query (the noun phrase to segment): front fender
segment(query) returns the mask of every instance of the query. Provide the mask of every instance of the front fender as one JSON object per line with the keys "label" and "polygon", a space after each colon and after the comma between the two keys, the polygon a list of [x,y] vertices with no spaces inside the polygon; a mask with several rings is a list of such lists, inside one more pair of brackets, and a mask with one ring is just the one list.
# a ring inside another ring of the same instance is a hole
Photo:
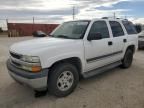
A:
{"label": "front fender", "polygon": [[43,57],[42,59],[42,63],[41,61],[42,68],[49,68],[55,63],[62,60],[70,58],[75,57],[79,58],[82,64],[82,71],[84,68],[85,63],[84,59],[84,55],[78,52],[69,52],[71,53],[66,53],[53,56],[49,58],[48,57],[46,61],[46,57]]}

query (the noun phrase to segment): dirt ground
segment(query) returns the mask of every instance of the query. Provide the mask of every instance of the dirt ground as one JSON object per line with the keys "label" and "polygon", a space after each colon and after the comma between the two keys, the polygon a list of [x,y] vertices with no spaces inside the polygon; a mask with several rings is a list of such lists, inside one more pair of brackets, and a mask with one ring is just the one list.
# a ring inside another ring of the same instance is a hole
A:
{"label": "dirt ground", "polygon": [[134,59],[133,64],[130,69],[123,70],[125,69],[116,68],[97,76],[87,79],[85,79],[81,80],[78,86],[74,92],[70,95],[64,98],[59,98],[52,96],[49,94],[43,97],[37,98],[34,97],[34,91],[29,88],[20,85],[13,80],[8,74],[6,67],[6,61],[8,57],[8,52],[9,46],[13,43],[18,41],[31,39],[33,37],[9,38],[5,37],[1,37],[0,40],[0,108],[144,108],[144,52],[143,50],[136,52]]}

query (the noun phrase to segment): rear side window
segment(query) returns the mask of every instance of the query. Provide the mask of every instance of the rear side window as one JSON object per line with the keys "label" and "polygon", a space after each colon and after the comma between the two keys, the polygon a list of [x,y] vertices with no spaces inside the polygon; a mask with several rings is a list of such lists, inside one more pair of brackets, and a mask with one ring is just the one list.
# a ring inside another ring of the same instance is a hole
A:
{"label": "rear side window", "polygon": [[91,28],[90,33],[100,33],[102,36],[102,38],[109,38],[109,33],[107,25],[105,21],[97,21],[95,22],[94,22]]}
{"label": "rear side window", "polygon": [[117,37],[125,35],[124,34],[124,32],[119,22],[114,21],[110,21],[110,25],[112,30],[113,36],[113,37]]}
{"label": "rear side window", "polygon": [[123,24],[128,34],[137,34],[137,32],[134,26],[131,22],[127,21],[122,21]]}

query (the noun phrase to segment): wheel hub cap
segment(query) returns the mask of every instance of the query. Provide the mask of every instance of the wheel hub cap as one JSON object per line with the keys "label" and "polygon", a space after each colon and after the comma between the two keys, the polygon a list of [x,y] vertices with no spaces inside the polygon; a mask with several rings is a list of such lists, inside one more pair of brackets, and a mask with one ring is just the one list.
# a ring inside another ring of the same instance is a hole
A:
{"label": "wheel hub cap", "polygon": [[58,78],[57,82],[57,86],[59,90],[64,91],[68,90],[72,85],[74,80],[74,78],[72,72],[68,71],[63,71],[65,72],[62,72]]}

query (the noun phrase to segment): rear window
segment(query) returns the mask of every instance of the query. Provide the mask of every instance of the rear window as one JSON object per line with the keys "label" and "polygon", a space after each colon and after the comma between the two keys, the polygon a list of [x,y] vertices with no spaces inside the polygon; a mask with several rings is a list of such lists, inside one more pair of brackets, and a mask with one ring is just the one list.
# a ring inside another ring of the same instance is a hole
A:
{"label": "rear window", "polygon": [[123,24],[128,34],[137,34],[137,32],[133,24],[131,23],[133,22],[126,21],[122,21]]}
{"label": "rear window", "polygon": [[114,21],[110,21],[110,25],[112,30],[113,36],[114,37],[124,36],[124,32],[119,22]]}

